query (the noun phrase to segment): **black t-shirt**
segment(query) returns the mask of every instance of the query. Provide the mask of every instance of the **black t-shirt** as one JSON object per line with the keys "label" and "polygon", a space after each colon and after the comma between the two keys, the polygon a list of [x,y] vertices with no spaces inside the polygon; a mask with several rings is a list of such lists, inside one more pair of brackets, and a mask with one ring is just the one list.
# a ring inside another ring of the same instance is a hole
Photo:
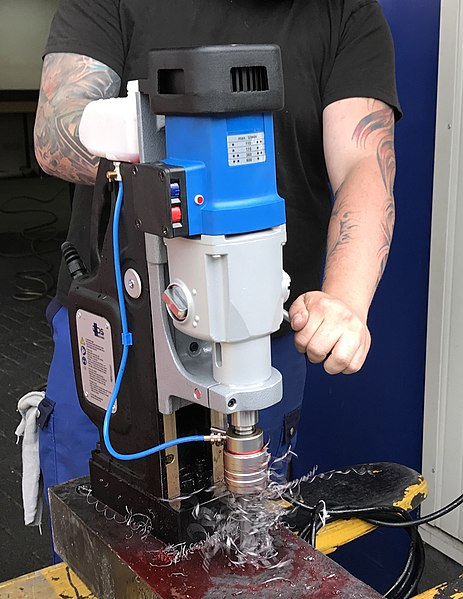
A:
{"label": "black t-shirt", "polygon": [[[331,102],[350,97],[373,97],[391,105],[399,116],[400,110],[395,87],[394,56],[390,32],[381,9],[376,0],[119,0],[62,0],[52,23],[46,53],[67,52],[86,55],[109,66],[122,77],[121,95],[125,95],[127,80],[145,78],[147,71],[147,54],[150,49],[221,44],[275,43],[281,47],[285,90],[285,108],[274,115],[278,192],[286,201],[288,240],[284,250],[284,266],[291,278],[291,301],[301,293],[320,288],[321,271],[331,207],[331,197],[323,151],[322,134],[322,111]],[[87,265],[91,187],[81,186],[76,189],[68,239],[76,246]],[[64,304],[70,281],[69,276],[61,269],[57,295]]]}

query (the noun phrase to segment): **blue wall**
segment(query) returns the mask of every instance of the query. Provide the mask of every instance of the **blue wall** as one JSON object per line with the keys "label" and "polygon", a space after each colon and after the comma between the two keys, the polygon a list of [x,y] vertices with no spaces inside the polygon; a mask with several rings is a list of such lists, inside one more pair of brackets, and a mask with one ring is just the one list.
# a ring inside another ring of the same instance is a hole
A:
{"label": "blue wall", "polygon": [[[309,374],[297,451],[300,458],[294,464],[296,476],[303,474],[316,464],[322,471],[362,462],[386,461],[403,463],[417,470],[421,469],[428,278],[437,79],[440,0],[380,0],[395,40],[398,89],[404,116],[396,128],[397,174],[395,191],[397,218],[393,244],[388,265],[371,309],[369,323],[373,341],[371,352],[362,371],[355,375],[330,377],[320,367],[309,365]],[[400,533],[380,532],[352,544],[332,555],[351,571],[383,592],[398,571],[405,541]]]}

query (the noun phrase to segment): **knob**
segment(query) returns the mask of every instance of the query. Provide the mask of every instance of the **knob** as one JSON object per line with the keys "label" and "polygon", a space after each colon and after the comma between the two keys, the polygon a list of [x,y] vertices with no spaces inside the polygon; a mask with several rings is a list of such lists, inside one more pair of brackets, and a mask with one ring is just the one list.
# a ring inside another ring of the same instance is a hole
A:
{"label": "knob", "polygon": [[184,291],[178,284],[171,283],[162,294],[162,299],[172,317],[181,322],[185,321],[188,315],[188,300]]}

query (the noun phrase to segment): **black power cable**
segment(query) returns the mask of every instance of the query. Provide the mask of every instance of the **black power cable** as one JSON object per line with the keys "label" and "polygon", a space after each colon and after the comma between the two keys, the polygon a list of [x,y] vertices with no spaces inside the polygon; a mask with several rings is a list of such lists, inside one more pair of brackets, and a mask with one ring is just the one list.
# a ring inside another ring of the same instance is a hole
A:
{"label": "black power cable", "polygon": [[[460,495],[448,505],[424,517],[418,518],[405,523],[396,523],[382,524],[382,526],[387,526],[392,528],[397,527],[403,527],[401,528],[417,526],[428,523],[434,520],[444,516],[463,504],[463,495]],[[375,520],[370,520],[371,524],[375,524]]]}
{"label": "black power cable", "polygon": [[0,252],[0,258],[19,259],[33,257],[42,265],[34,269],[26,269],[16,272],[15,281],[16,290],[12,297],[19,301],[32,301],[46,296],[55,287],[54,263],[44,257],[47,254],[59,251],[61,240],[54,226],[58,220],[55,213],[47,209],[19,208],[10,209],[9,204],[14,201],[25,200],[46,204],[52,202],[64,191],[61,187],[54,195],[47,199],[41,199],[33,196],[21,195],[8,198],[0,205],[0,213],[11,216],[22,215],[34,215],[39,214],[45,217],[42,223],[25,228],[20,232],[18,232],[18,236],[29,244],[29,250],[18,252]]}
{"label": "black power cable", "polygon": [[[385,595],[388,599],[407,599],[413,596],[422,573],[424,566],[424,548],[421,537],[416,526],[407,529],[410,539],[407,560],[398,578]],[[380,506],[368,508],[355,508],[343,507],[327,511],[325,515],[330,521],[339,520],[346,520],[356,517],[372,523],[373,518],[376,526],[388,525],[399,522],[403,524],[411,520],[410,514],[404,509],[392,506]],[[316,534],[323,526],[323,522],[320,516],[322,510],[326,508],[324,501],[320,501],[314,506],[310,506],[287,494],[283,497],[296,507],[306,510],[310,515],[310,519],[304,528],[300,531],[299,536],[314,547],[316,546]]]}
{"label": "black power cable", "polygon": [[402,571],[395,582],[384,596],[390,599],[408,599],[414,595],[424,567],[424,547],[417,525],[408,526],[413,520],[410,514],[402,508],[394,506],[379,506],[368,508],[340,508],[328,511],[329,518],[335,520],[342,519],[359,518],[377,526],[388,527],[392,525],[404,527],[409,535],[409,551],[407,559]]}
{"label": "black power cable", "polygon": [[408,532],[410,539],[408,557],[403,569],[395,582],[384,596],[390,599],[408,599],[413,596],[423,572],[425,560],[424,545],[418,530],[419,526],[446,515],[463,504],[463,494],[444,507],[422,518],[413,519],[408,511],[400,507],[394,506],[383,506],[360,508],[344,506],[333,509],[326,508],[325,502],[321,499],[315,506],[309,506],[298,498],[287,493],[282,497],[289,502],[296,508],[300,508],[306,511],[310,516],[309,521],[300,532],[300,537],[315,547],[316,541],[316,535],[323,525],[321,517],[322,510],[326,509],[325,515],[328,521],[345,520],[352,518],[359,518],[379,527],[392,528],[403,528]]}
{"label": "black power cable", "polygon": [[316,544],[316,535],[318,531],[323,525],[323,521],[321,517],[322,512],[326,511],[326,505],[324,501],[320,500],[312,510],[311,516],[312,516],[308,523],[300,533],[299,535],[302,539],[306,541],[315,548]]}

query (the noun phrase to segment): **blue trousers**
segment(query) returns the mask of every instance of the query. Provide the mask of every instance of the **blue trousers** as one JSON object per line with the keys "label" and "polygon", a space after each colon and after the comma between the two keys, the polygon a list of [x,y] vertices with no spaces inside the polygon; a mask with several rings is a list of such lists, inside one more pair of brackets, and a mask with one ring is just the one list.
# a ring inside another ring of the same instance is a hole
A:
{"label": "blue trousers", "polygon": [[[76,390],[72,357],[67,309],[62,306],[54,299],[47,310],[47,317],[52,326],[54,343],[54,352],[50,368],[46,393],[47,412],[41,423],[40,438],[40,457],[45,489],[57,484],[88,474],[88,463],[91,452],[95,447],[99,436],[97,428],[80,408]],[[289,446],[295,446],[306,375],[306,357],[295,350],[292,333],[272,341],[272,364],[283,374],[283,399],[276,405],[259,412],[259,424],[264,430],[272,457],[282,456]]]}

